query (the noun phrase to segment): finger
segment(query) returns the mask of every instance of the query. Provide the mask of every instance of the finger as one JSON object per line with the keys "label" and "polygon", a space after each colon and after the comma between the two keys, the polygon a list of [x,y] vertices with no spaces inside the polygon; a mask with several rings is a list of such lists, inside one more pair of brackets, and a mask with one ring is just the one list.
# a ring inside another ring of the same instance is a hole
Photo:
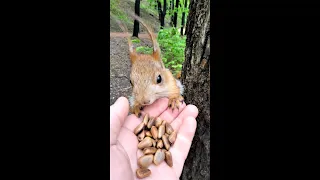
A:
{"label": "finger", "polygon": [[165,120],[170,123],[176,118],[177,118],[180,113],[183,112],[186,106],[186,105],[187,104],[183,103],[178,110],[176,108],[173,112],[171,108],[169,108],[163,112],[160,116],[161,119]]}
{"label": "finger", "polygon": [[183,120],[184,120],[188,117],[191,117],[196,118],[198,115],[198,108],[196,106],[192,105],[188,105],[188,106],[184,108],[184,109],[179,115],[179,116],[172,121],[171,125],[174,130],[178,132],[180,128],[181,124],[182,126]]}
{"label": "finger", "polygon": [[114,104],[110,106],[110,143],[111,145],[116,144],[116,140],[122,126],[126,117],[127,117],[129,110],[129,104],[128,100],[124,97],[121,97],[117,99],[117,100]]}
{"label": "finger", "polygon": [[138,162],[137,158],[138,142],[137,136],[126,128],[124,127],[122,127],[120,133],[118,137],[118,141],[117,146],[124,149],[126,157],[126,158],[130,160],[130,165],[134,176],[138,167],[137,161]]}
{"label": "finger", "polygon": [[197,124],[197,123],[194,117],[186,117],[188,118],[184,119],[182,124],[177,135],[176,141],[174,143],[170,150],[172,154],[172,155],[175,159],[176,160],[172,162],[174,163],[173,165],[178,168],[175,168],[175,169],[177,176],[179,178],[182,172],[183,166],[189,152],[194,135],[196,130]]}
{"label": "finger", "polygon": [[169,100],[167,99],[169,98],[161,98],[157,100],[152,104],[144,107],[141,113],[142,115],[143,118],[147,112],[149,115],[149,116],[153,117],[157,117],[167,109]]}

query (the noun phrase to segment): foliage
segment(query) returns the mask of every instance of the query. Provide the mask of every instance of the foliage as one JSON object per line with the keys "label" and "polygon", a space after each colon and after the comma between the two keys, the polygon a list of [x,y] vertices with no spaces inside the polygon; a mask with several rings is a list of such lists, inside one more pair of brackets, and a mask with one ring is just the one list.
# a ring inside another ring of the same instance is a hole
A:
{"label": "foliage", "polygon": [[127,15],[122,11],[120,10],[119,6],[120,0],[111,0],[110,3],[110,14],[115,16],[119,19],[128,23],[133,24],[131,20],[129,20]]}
{"label": "foliage", "polygon": [[[171,1],[175,4],[176,0],[171,0],[167,0],[167,9],[166,13],[165,22],[170,22],[170,16],[172,16],[176,11],[177,13],[177,28],[181,28],[182,17],[182,13],[185,12],[186,14],[185,18],[185,22],[188,15],[189,8],[188,8],[190,0],[184,0],[179,0],[179,5],[180,5],[177,9],[175,5],[173,10],[171,8],[170,3]],[[121,10],[120,6],[121,0],[111,0],[110,3],[110,14],[117,17],[118,19],[127,23],[133,25],[133,23],[132,18],[128,18],[130,17],[124,12],[126,12],[125,10]],[[140,6],[141,9],[143,9],[147,12],[154,15],[154,16],[158,16],[158,12],[157,7],[158,6],[157,1],[153,0],[149,0],[145,1],[141,1]],[[187,8],[184,7],[184,5],[185,1],[189,2]],[[163,0],[159,0],[162,5],[163,5]]]}
{"label": "foliage", "polygon": [[[177,28],[181,28],[182,17],[182,13],[185,12],[185,23],[189,12],[189,0],[183,0],[179,0],[179,5],[177,9],[175,5],[174,4],[174,8],[172,11],[170,4],[170,2],[175,4],[176,2],[176,0],[167,0],[167,8],[166,12],[167,16],[166,17],[166,21],[169,21],[170,19],[169,17],[174,15],[174,13],[177,13]],[[153,0],[148,0],[148,7],[145,5],[144,5],[140,8],[148,9],[156,14],[157,14],[157,5],[158,7],[157,1]],[[186,9],[184,6],[185,4],[185,1],[187,1],[187,5]],[[159,0],[162,5],[164,4],[163,0]]]}
{"label": "foliage", "polygon": [[[157,39],[162,52],[162,59],[166,67],[167,68],[168,68],[172,71],[174,75],[180,71],[181,71],[182,65],[184,61],[185,57],[184,53],[186,44],[186,38],[185,36],[181,37],[179,32],[177,28],[166,28],[159,31]],[[136,48],[137,52],[141,53],[150,54],[152,53],[152,48],[143,46],[140,46]]]}
{"label": "foliage", "polygon": [[[185,57],[184,53],[186,44],[186,37],[181,37],[179,31],[181,26],[182,16],[183,11],[186,13],[185,18],[186,19],[188,15],[189,8],[189,0],[180,0],[179,3],[180,5],[177,9],[174,4],[174,10],[171,9],[170,2],[173,2],[175,5],[176,0],[167,0],[167,15],[165,21],[170,22],[170,16],[177,12],[178,16],[177,28],[173,28],[175,27],[161,29],[158,33],[157,39],[159,43],[162,53],[162,59],[167,69],[168,68],[175,74],[181,70],[183,62]],[[121,11],[119,7],[122,0],[110,0],[110,14],[117,16],[121,20],[133,24],[133,21],[126,15],[125,11]],[[158,7],[157,1],[153,0],[149,0],[145,1],[141,1],[140,8],[145,10],[149,13],[157,16],[158,14],[157,5]],[[136,47],[137,52],[148,54],[152,54],[152,48],[144,46]],[[139,44],[141,40],[137,39],[133,39],[132,42],[135,44]],[[187,8],[184,7],[185,1],[188,1],[188,5]],[[163,4],[163,0],[160,0],[160,3]]]}
{"label": "foliage", "polygon": [[131,40],[133,42],[131,43],[138,44],[140,43],[140,39],[136,38]]}

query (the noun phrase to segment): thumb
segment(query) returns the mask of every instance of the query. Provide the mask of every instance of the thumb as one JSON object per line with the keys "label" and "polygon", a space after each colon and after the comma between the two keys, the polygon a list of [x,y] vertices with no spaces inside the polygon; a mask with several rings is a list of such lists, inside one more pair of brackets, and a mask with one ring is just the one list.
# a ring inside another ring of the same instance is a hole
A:
{"label": "thumb", "polygon": [[127,118],[129,110],[129,104],[128,99],[124,97],[121,97],[117,99],[117,100],[114,104],[110,106],[110,145],[112,145],[116,144],[118,135],[123,124],[125,119]]}

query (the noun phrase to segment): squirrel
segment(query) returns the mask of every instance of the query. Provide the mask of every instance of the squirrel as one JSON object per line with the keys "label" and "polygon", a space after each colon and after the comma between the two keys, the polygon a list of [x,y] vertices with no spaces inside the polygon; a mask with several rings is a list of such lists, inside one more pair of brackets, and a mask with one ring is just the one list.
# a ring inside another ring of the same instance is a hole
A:
{"label": "squirrel", "polygon": [[184,100],[183,96],[184,87],[179,80],[176,79],[170,71],[169,69],[165,68],[164,64],[161,57],[161,51],[159,45],[153,32],[149,26],[138,16],[134,14],[130,14],[133,18],[139,22],[146,28],[151,39],[153,44],[153,54],[141,54],[137,53],[133,46],[126,26],[117,20],[120,27],[127,34],[127,38],[129,47],[129,56],[131,61],[131,65],[130,82],[133,89],[132,95],[129,99],[130,107],[130,113],[135,114],[139,119],[144,106],[150,105],[158,99],[165,97],[169,99],[168,107],[172,109],[172,112],[175,108],[178,109],[183,104]]}

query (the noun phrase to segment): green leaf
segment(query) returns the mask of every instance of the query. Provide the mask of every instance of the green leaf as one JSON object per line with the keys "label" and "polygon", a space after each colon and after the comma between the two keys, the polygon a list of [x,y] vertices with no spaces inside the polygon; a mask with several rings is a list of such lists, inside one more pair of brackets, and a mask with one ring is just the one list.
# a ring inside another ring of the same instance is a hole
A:
{"label": "green leaf", "polygon": [[140,39],[134,39],[133,38],[132,43],[136,43],[136,44],[140,43]]}
{"label": "green leaf", "polygon": [[[157,39],[162,52],[163,61],[165,65],[166,68],[168,68],[174,72],[181,70],[184,59],[185,54],[184,53],[186,45],[186,38],[185,36],[181,37],[179,32],[179,28],[169,27],[171,28],[166,28],[162,29],[159,31]],[[140,49],[146,51],[145,47],[144,49]]]}

